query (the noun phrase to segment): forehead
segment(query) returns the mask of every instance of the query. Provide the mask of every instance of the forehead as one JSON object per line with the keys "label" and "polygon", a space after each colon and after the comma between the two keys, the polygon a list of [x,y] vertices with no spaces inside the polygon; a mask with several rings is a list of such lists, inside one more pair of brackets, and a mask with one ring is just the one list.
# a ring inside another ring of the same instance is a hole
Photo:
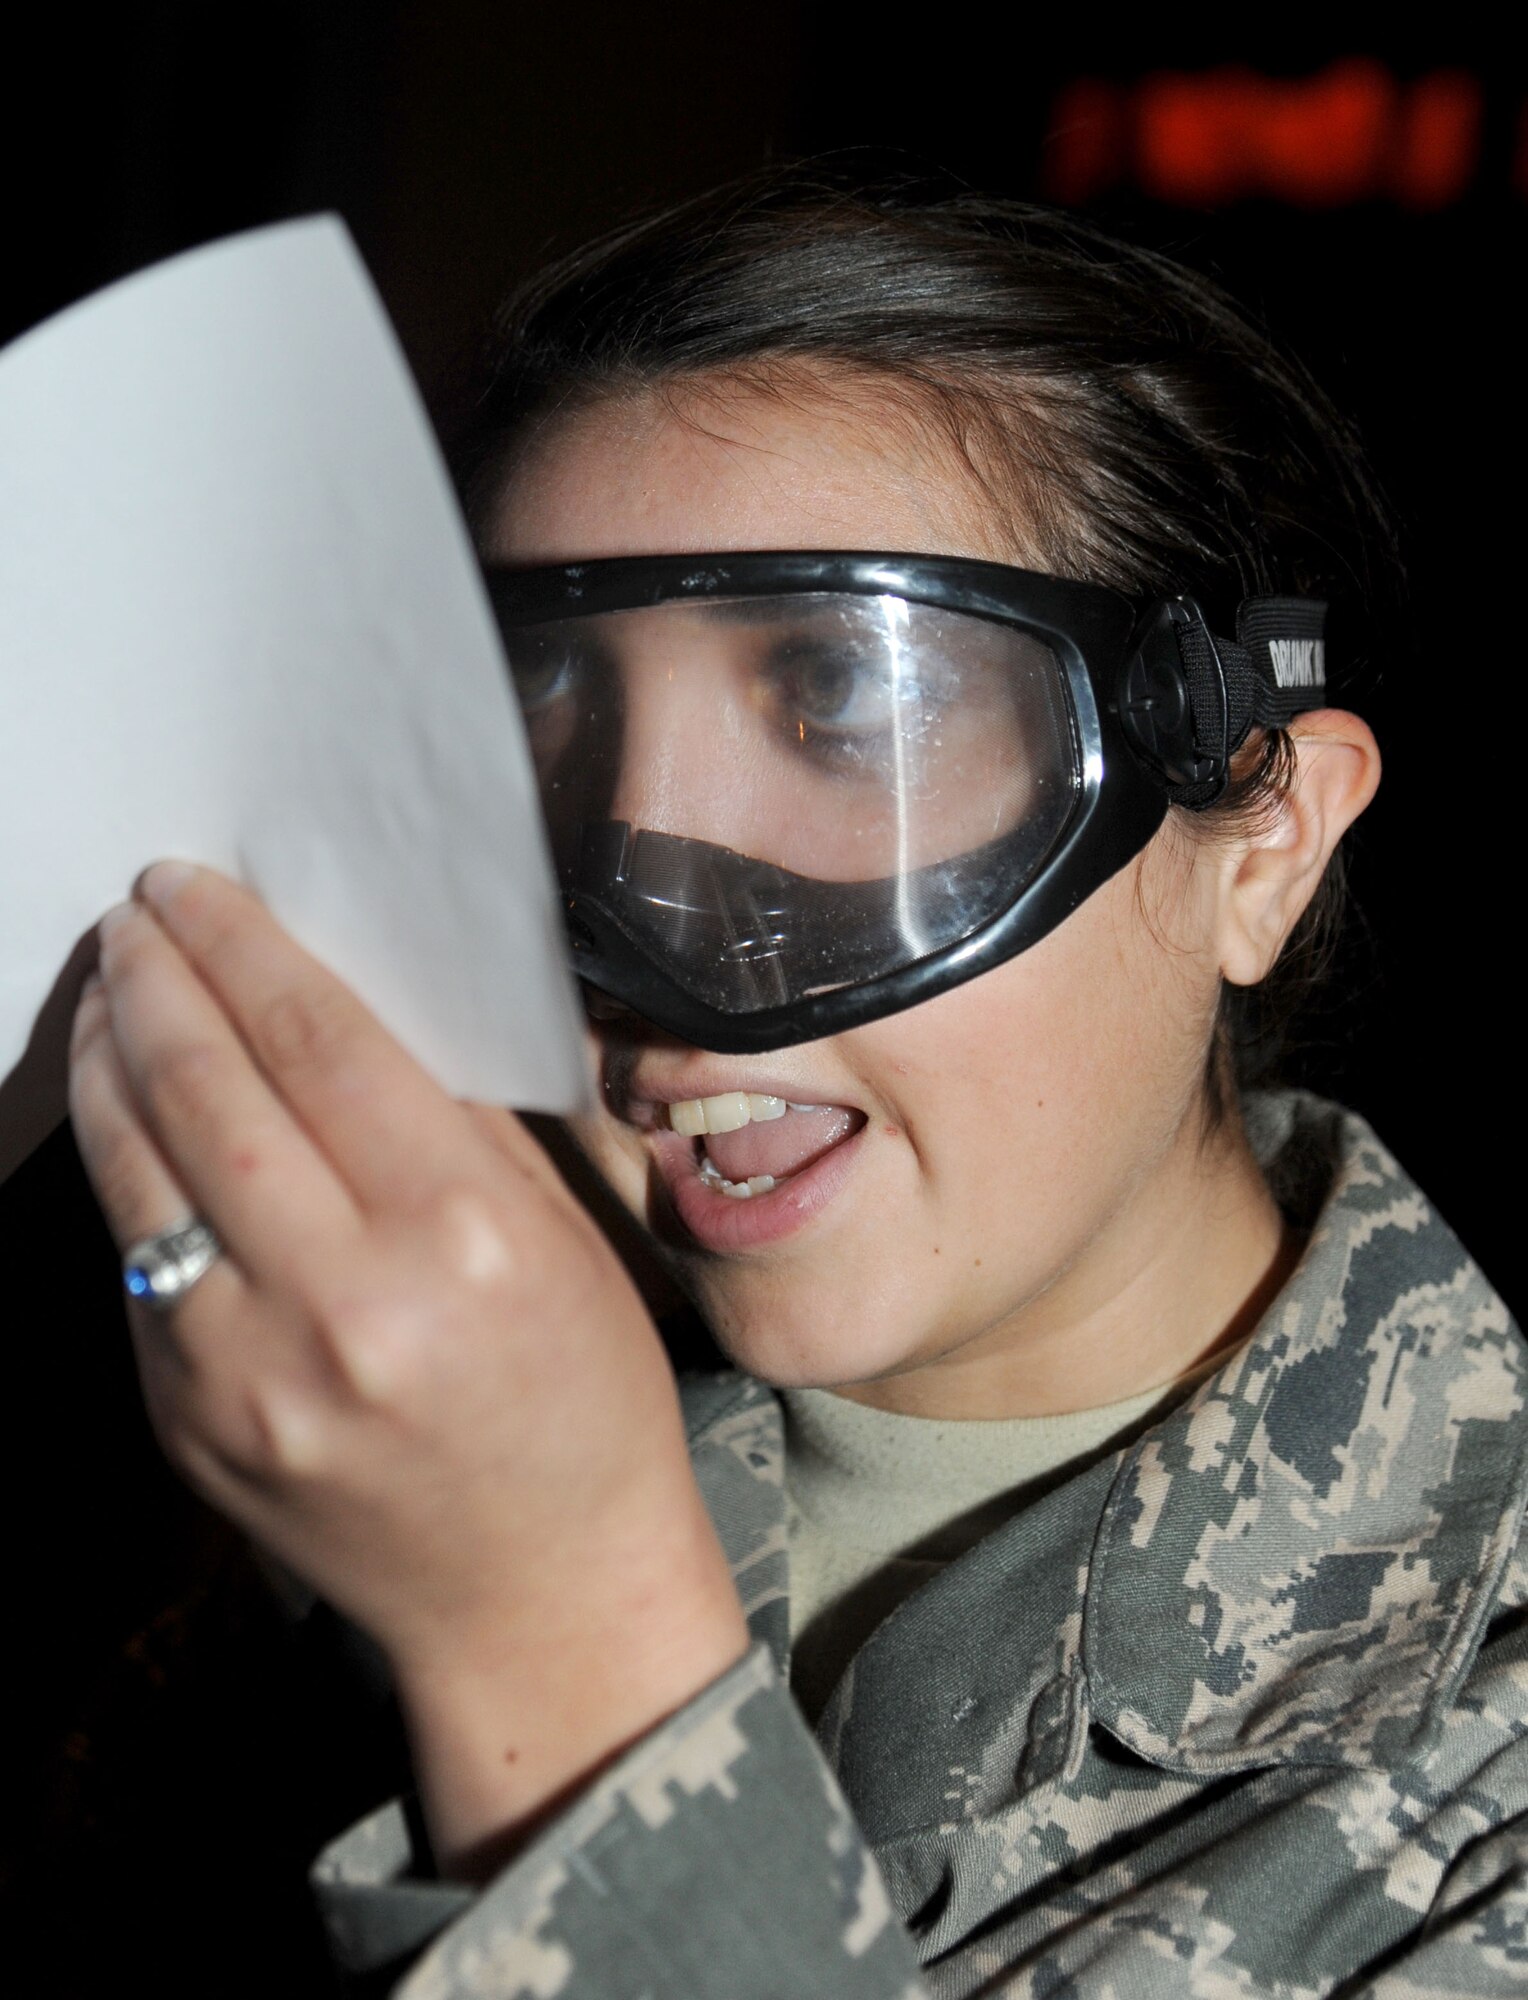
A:
{"label": "forehead", "polygon": [[498,561],[551,564],[608,556],[783,548],[881,549],[1023,561],[1026,548],[1007,514],[1000,520],[974,472],[906,404],[874,406],[874,387],[804,380],[788,390],[735,383],[694,384],[605,400],[545,419],[521,448],[489,527],[487,553]]}

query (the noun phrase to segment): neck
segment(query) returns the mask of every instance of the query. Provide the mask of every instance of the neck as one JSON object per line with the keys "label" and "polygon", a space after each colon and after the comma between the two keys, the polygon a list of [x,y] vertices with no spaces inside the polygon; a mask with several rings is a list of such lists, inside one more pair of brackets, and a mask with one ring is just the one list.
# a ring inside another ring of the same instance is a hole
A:
{"label": "neck", "polygon": [[1234,1112],[1206,1136],[1197,1103],[1164,1156],[1132,1189],[1108,1223],[1045,1291],[951,1351],[884,1378],[843,1386],[837,1393],[868,1406],[900,1414],[956,1420],[1049,1416],[1108,1405],[1169,1384],[1248,1336],[1293,1269],[1303,1245],[1280,1213]]}

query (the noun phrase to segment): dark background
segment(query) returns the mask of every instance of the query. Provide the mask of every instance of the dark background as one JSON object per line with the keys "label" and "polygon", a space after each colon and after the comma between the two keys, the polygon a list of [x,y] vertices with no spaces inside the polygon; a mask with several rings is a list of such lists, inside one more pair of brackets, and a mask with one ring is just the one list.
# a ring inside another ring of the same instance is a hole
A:
{"label": "dark background", "polygon": [[[1353,856],[1359,915],[1339,997],[1306,1057],[1306,1076],[1368,1114],[1514,1303],[1522,1298],[1523,1248],[1516,1210],[1518,848],[1518,520],[1525,424],[1517,287],[1528,205],[1528,65],[1508,41],[1237,37],[1060,26],[999,28],[986,8],[879,18],[858,7],[569,4],[537,10],[481,0],[379,0],[227,11],[183,3],[121,7],[107,26],[36,17],[30,55],[7,59],[0,116],[5,258],[0,265],[0,337],[8,337],[109,279],[213,236],[319,207],[342,211],[375,274],[444,434],[458,422],[487,313],[510,279],[544,255],[638,208],[774,159],[859,146],[868,165],[946,170],[1004,192],[1065,198],[1215,274],[1268,318],[1357,419],[1403,522],[1414,593],[1406,631],[1363,675],[1353,699],[1379,731],[1388,775]],[[91,1991],[110,1965],[154,1963],[165,1992],[303,1991],[304,1919],[293,1880],[309,1847],[376,1794],[387,1726],[333,1695],[323,1645],[304,1663],[266,1626],[225,1536],[160,1470],[137,1403],[118,1311],[115,1263],[64,1131],[0,1195],[9,1392],[5,1433],[11,1886],[49,1952],[37,1992]]]}

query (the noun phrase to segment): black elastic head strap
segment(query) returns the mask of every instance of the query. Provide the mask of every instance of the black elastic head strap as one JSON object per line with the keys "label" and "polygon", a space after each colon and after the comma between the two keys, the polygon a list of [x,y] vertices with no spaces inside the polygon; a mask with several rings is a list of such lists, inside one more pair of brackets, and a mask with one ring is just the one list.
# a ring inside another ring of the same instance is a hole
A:
{"label": "black elastic head strap", "polygon": [[1228,782],[1230,760],[1254,727],[1285,728],[1298,714],[1326,705],[1324,625],[1327,607],[1322,601],[1284,597],[1245,599],[1237,613],[1235,642],[1213,636],[1197,605],[1186,599],[1173,600],[1168,624],[1177,644],[1192,717],[1193,741],[1190,755],[1179,760],[1180,769],[1168,773],[1172,801],[1192,809],[1205,809],[1221,796]]}

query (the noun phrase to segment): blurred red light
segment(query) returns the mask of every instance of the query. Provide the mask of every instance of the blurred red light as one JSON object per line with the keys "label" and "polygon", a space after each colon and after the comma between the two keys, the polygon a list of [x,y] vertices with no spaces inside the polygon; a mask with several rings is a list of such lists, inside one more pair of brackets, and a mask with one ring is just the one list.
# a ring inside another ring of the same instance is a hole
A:
{"label": "blurred red light", "polygon": [[1158,76],[1145,79],[1138,92],[1137,176],[1144,193],[1179,206],[1214,205],[1252,195],[1270,196],[1300,205],[1342,205],[1373,193],[1384,162],[1388,127],[1393,117],[1397,86],[1376,62],[1354,61],[1334,66],[1318,77],[1291,83],[1232,68],[1195,76]]}
{"label": "blurred red light", "polygon": [[1412,87],[1405,106],[1402,139],[1395,161],[1395,194],[1404,205],[1424,210],[1444,208],[1464,195],[1479,166],[1483,92],[1478,79],[1463,72],[1440,72],[1422,79]]}
{"label": "blurred red light", "polygon": [[1077,204],[1125,181],[1171,206],[1212,207],[1252,197],[1309,208],[1388,199],[1419,210],[1443,207],[1463,195],[1479,168],[1482,92],[1478,79],[1461,72],[1436,72],[1404,85],[1376,59],[1355,56],[1306,79],[1270,78],[1242,66],[1195,73],[1162,72],[1125,84],[1080,78],[1062,89],[1054,106],[1044,159],[1045,187],[1054,199]]}

